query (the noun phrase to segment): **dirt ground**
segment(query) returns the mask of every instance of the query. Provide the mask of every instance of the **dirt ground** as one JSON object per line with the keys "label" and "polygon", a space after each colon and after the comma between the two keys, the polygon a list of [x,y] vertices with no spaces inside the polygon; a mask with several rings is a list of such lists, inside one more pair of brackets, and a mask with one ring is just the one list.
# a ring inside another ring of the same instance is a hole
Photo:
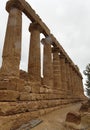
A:
{"label": "dirt ground", "polygon": [[89,113],[84,113],[84,116],[83,116],[80,124],[78,125],[76,125],[73,123],[70,124],[69,122],[69,124],[65,122],[66,116],[67,113],[71,111],[76,111],[78,112],[81,106],[81,103],[71,104],[70,106],[70,104],[66,107],[62,108],[59,110],[54,111],[50,113],[48,113],[48,114],[41,117],[40,118],[42,121],[43,119],[43,122],[37,126],[31,129],[34,130],[90,130],[90,125],[89,127],[90,123],[90,113],[88,114]]}

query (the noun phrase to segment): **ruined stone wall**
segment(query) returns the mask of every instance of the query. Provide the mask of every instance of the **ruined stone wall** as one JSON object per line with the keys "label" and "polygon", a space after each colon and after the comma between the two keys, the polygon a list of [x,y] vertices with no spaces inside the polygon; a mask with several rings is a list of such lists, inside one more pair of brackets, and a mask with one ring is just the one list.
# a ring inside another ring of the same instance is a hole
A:
{"label": "ruined stone wall", "polygon": [[[9,0],[6,5],[6,10],[7,10],[9,14],[8,19],[5,39],[2,57],[2,66],[0,70],[0,130],[14,130],[20,126],[24,123],[43,114],[45,114],[53,110],[58,109],[65,106],[65,105],[69,103],[73,103],[85,100],[83,93],[82,77],[80,72],[76,65],[75,65],[62,47],[53,35],[51,34],[49,29],[25,0]],[[30,33],[30,44],[28,64],[28,72],[23,71],[19,69],[20,62],[21,56],[21,47],[22,18],[22,13],[26,13],[25,14],[32,22],[30,25],[29,29]],[[40,45],[41,44],[43,44],[44,51],[43,49],[43,79],[41,76],[41,68],[40,64],[41,60],[40,47]],[[40,33],[44,34],[45,38],[42,39],[40,43]]]}

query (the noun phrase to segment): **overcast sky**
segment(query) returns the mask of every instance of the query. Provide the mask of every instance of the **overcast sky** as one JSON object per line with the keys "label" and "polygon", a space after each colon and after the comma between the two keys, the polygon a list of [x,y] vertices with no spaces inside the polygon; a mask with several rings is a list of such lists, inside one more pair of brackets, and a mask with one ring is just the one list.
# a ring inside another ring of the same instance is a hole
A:
{"label": "overcast sky", "polygon": [[[31,5],[33,9],[35,9],[37,13],[46,24],[57,39],[63,47],[73,61],[73,62],[79,66],[81,72],[83,72],[83,71],[88,63],[90,63],[90,20],[90,0],[27,0],[27,2]],[[22,53],[21,68],[25,69],[26,70],[27,69],[28,55],[28,51],[30,38],[28,29],[30,22],[27,17],[26,18],[23,14],[23,40]],[[2,55],[2,50],[4,41],[6,26],[7,21],[8,17],[8,14],[5,9],[5,4],[7,0],[0,0],[1,4],[0,5],[0,65],[1,63]]]}

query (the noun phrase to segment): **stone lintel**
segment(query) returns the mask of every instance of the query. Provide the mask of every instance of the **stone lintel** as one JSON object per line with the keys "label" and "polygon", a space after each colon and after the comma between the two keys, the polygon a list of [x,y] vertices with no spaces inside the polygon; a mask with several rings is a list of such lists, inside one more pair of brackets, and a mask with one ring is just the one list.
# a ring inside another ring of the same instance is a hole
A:
{"label": "stone lintel", "polygon": [[76,64],[75,66],[78,71],[79,71],[79,68]]}
{"label": "stone lintel", "polygon": [[78,76],[82,79],[83,79],[82,74],[81,74],[77,65],[74,65],[74,66],[71,64],[72,67],[75,72],[75,74],[76,72]]}
{"label": "stone lintel", "polygon": [[70,63],[70,67],[71,67],[73,71],[77,71],[76,70],[72,63]]}
{"label": "stone lintel", "polygon": [[53,41],[55,48],[57,46],[59,49],[61,54],[62,52],[63,56],[64,54],[65,56],[70,62],[71,64],[72,62],[70,58],[63,48],[54,36],[53,34],[50,34],[51,39],[52,37],[52,43]]}
{"label": "stone lintel", "polygon": [[[32,22],[36,22],[43,28],[43,32],[42,32],[45,36],[49,36],[50,35],[50,31],[48,27],[46,25],[36,13],[28,3],[29,2],[27,2],[24,0],[9,0],[9,3],[7,4],[11,3],[9,4],[14,6],[12,7],[15,7],[21,10]],[[13,3],[15,4],[12,4]],[[8,8],[7,9],[8,11]]]}
{"label": "stone lintel", "polygon": [[60,44],[54,36],[53,34],[50,34],[50,36],[52,39],[53,46],[57,47],[56,46],[59,48],[60,52],[61,53],[67,58],[70,63],[71,65],[72,63],[72,65],[77,71],[77,72],[80,76],[81,77],[82,77],[80,73],[76,68],[73,62],[69,56],[68,55]]}

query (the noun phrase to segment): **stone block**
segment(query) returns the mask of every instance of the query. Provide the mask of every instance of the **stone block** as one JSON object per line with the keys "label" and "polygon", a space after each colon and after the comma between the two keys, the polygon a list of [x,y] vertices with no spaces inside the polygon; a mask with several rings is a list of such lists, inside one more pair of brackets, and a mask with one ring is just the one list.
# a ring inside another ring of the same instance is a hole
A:
{"label": "stone block", "polygon": [[41,86],[39,82],[30,82],[30,86],[31,86],[33,94],[34,93],[40,93],[40,88]]}
{"label": "stone block", "polygon": [[23,101],[27,101],[36,100],[36,94],[32,93],[22,92],[20,94],[20,100]]}
{"label": "stone block", "polygon": [[45,93],[45,88],[44,87],[40,87],[40,93]]}
{"label": "stone block", "polygon": [[27,103],[25,102],[20,103],[14,102],[0,102],[0,116],[4,116],[2,115],[6,116],[4,115],[8,116],[6,115],[12,115],[26,112],[28,109]]}
{"label": "stone block", "polygon": [[88,112],[88,111],[90,108],[90,101],[86,102],[83,102],[80,109],[80,112]]}
{"label": "stone block", "polygon": [[45,114],[46,114],[45,111],[45,109],[40,109],[39,112],[40,117],[41,116]]}
{"label": "stone block", "polygon": [[20,99],[21,101],[25,101],[38,100],[47,100],[56,99],[60,99],[64,97],[58,94],[54,94],[46,93],[47,94],[43,93],[39,94],[35,93],[21,92],[20,95]]}
{"label": "stone block", "polygon": [[0,90],[11,90],[20,91],[21,92],[26,91],[26,88],[24,87],[25,83],[25,81],[21,79],[12,78],[10,79],[6,79],[0,80]]}
{"label": "stone block", "polygon": [[0,90],[16,90],[16,82],[12,82],[12,81],[8,79],[3,79],[5,80],[1,80],[0,83]]}
{"label": "stone block", "polygon": [[0,90],[0,101],[17,101],[19,97],[20,96],[18,91],[6,90]]}
{"label": "stone block", "polygon": [[81,122],[81,117],[80,113],[76,112],[69,112],[68,114],[67,112],[66,121],[69,122],[79,125]]}
{"label": "stone block", "polygon": [[27,112],[23,113],[10,116],[0,116],[0,130],[14,130],[20,127],[21,125],[26,123],[32,119],[34,119],[38,117],[39,115],[39,111],[34,111],[32,112]]}
{"label": "stone block", "polygon": [[31,93],[32,91],[32,89],[30,85],[25,85],[27,86],[24,86],[23,92],[26,92]]}
{"label": "stone block", "polygon": [[32,101],[28,102],[0,102],[0,116],[8,116],[16,114],[28,112],[37,110],[45,107],[45,104],[41,105],[41,102],[39,101]]}

